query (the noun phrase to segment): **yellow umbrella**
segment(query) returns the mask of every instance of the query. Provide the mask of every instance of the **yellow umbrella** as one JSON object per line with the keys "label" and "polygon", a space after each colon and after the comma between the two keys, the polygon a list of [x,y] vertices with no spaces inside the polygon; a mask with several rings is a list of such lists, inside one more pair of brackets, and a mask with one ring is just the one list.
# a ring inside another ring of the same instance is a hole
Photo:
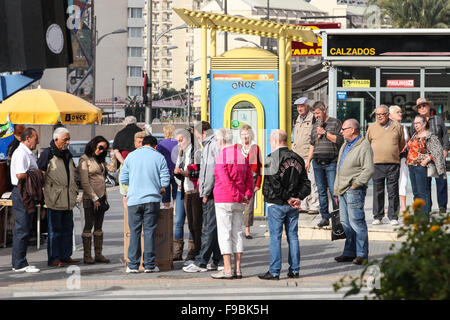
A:
{"label": "yellow umbrella", "polygon": [[64,124],[91,124],[95,122],[100,123],[102,116],[102,111],[90,103],[74,95],[64,92],[46,89],[35,89],[31,90],[23,90],[17,93],[0,103],[0,123],[6,123],[8,114],[11,123],[32,124],[47,124],[51,125],[60,122]]}

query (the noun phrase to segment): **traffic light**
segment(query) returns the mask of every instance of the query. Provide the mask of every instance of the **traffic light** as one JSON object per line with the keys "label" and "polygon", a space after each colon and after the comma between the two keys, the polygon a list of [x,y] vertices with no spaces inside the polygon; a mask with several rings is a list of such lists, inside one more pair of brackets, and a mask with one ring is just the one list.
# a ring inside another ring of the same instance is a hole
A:
{"label": "traffic light", "polygon": [[149,85],[148,77],[147,73],[144,72],[143,77],[144,78],[143,85],[143,104],[146,105],[148,104],[148,95],[149,89],[148,91]]}

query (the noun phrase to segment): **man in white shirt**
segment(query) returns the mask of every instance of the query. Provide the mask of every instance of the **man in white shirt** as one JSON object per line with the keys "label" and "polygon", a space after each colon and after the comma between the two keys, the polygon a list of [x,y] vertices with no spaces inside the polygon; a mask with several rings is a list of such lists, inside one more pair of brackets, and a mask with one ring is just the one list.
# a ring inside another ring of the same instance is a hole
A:
{"label": "man in white shirt", "polygon": [[28,170],[38,170],[36,158],[32,151],[35,150],[38,143],[38,133],[32,128],[26,128],[21,135],[21,143],[14,152],[11,159],[11,165],[10,169],[11,177],[11,181],[13,185],[12,196],[12,201],[14,216],[14,229],[12,255],[12,271],[19,272],[36,273],[41,270],[29,265],[26,258],[27,246],[31,228],[33,214],[28,214],[25,208],[17,187],[19,180],[26,179]]}

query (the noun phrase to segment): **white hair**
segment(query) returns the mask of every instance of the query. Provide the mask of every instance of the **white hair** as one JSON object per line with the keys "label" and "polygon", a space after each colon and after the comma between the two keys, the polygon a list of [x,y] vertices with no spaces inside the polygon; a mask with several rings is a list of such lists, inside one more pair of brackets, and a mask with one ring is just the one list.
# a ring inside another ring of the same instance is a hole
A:
{"label": "white hair", "polygon": [[126,125],[133,124],[137,123],[137,120],[135,116],[127,116],[126,118],[125,116],[123,123]]}
{"label": "white hair", "polygon": [[395,112],[400,110],[401,112],[402,108],[397,105],[391,105],[389,108],[389,112],[390,114],[394,114]]}
{"label": "white hair", "polygon": [[68,134],[69,134],[69,130],[68,129],[63,127],[60,127],[56,129],[55,130],[53,133],[53,140],[57,140],[57,139],[61,138],[62,135],[67,133]]}
{"label": "white hair", "polygon": [[217,130],[215,134],[216,135],[216,139],[219,140],[223,141],[225,144],[226,145],[231,145],[233,141],[233,133],[231,129],[226,128],[222,128],[218,130]]}

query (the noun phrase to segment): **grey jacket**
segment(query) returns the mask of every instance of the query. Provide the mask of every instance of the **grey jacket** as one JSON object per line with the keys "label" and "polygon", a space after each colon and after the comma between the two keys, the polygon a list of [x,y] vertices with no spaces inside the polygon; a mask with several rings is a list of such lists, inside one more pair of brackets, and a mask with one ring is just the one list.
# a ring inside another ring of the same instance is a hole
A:
{"label": "grey jacket", "polygon": [[198,180],[199,188],[199,197],[207,197],[212,196],[212,192],[214,187],[215,179],[214,173],[215,161],[216,156],[219,152],[219,148],[216,141],[215,135],[213,134],[205,139],[202,143],[203,147],[202,151],[202,155],[200,167],[199,182]]}

